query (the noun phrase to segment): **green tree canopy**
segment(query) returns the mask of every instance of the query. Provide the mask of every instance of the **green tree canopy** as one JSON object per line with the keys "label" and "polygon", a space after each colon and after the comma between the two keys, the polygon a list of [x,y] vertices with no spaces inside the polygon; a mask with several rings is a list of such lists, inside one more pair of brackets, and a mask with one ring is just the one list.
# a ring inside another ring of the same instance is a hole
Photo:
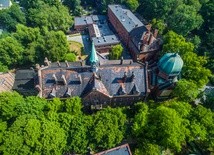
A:
{"label": "green tree canopy", "polygon": [[178,97],[178,99],[186,102],[190,102],[194,100],[198,96],[199,92],[199,90],[197,86],[194,82],[185,80],[186,79],[181,79],[183,80],[179,80],[176,85],[175,89],[173,91],[173,96]]}
{"label": "green tree canopy", "polygon": [[170,29],[171,29],[179,34],[186,35],[191,31],[197,28],[197,29],[202,25],[203,21],[203,20],[200,14],[198,14],[196,9],[192,6],[183,4],[181,5],[179,5],[175,10],[171,16],[170,14],[169,20],[168,18],[167,23]]}
{"label": "green tree canopy", "polygon": [[20,5],[14,4],[8,9],[6,9],[0,10],[0,26],[10,32],[16,30],[16,26],[18,23],[22,24],[26,24],[26,20],[25,15],[21,10],[19,6]]}
{"label": "green tree canopy", "polygon": [[121,44],[113,46],[111,50],[110,49],[110,53],[109,56],[111,60],[116,60],[121,58],[123,50],[123,48]]}
{"label": "green tree canopy", "polygon": [[19,64],[20,64],[20,62],[22,58],[22,54],[24,50],[22,46],[15,38],[9,36],[1,39],[0,40],[0,61],[3,65],[8,66],[15,66]]}
{"label": "green tree canopy", "polygon": [[139,3],[138,0],[128,0],[124,2],[127,4],[126,5],[133,11],[134,11],[139,7]]}
{"label": "green tree canopy", "polygon": [[96,150],[97,148],[104,149],[112,148],[113,147],[121,142],[124,136],[123,135],[125,131],[124,124],[125,126],[126,121],[126,117],[124,113],[123,114],[122,109],[119,108],[115,109],[107,108],[103,110],[98,112],[93,117],[93,125],[91,131],[91,147]]}
{"label": "green tree canopy", "polygon": [[61,30],[65,32],[72,26],[72,19],[70,15],[69,14],[68,9],[61,4],[62,5],[56,6],[51,6],[47,4],[43,4],[45,5],[42,5],[38,8],[32,8],[28,10],[27,17],[28,17],[27,20],[28,25],[32,26],[33,27],[38,27],[42,28],[43,27],[47,27],[49,31],[50,30],[53,30],[58,31],[56,30]]}

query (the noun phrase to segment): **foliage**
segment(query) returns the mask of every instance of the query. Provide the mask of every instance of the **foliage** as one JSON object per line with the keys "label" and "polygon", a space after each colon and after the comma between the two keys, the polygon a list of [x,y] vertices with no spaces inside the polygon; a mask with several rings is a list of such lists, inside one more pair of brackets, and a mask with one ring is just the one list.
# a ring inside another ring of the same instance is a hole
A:
{"label": "foliage", "polygon": [[193,82],[192,81],[188,81],[184,79],[180,80],[179,80],[176,85],[175,89],[173,91],[173,96],[178,97],[178,99],[182,101],[189,102],[193,101],[198,96],[199,92],[197,85]]}
{"label": "foliage", "polygon": [[81,0],[64,0],[63,3],[63,4],[69,8],[70,10],[71,12],[72,10],[73,15],[78,16],[80,16],[82,12],[82,6],[79,4],[81,4]]}
{"label": "foliage", "polygon": [[69,62],[75,62],[76,60],[76,55],[73,53],[67,53],[66,55],[65,53],[65,58],[63,58]]}
{"label": "foliage", "polygon": [[142,1],[141,3],[142,13],[149,19],[158,18],[156,19],[161,19],[165,20],[167,17],[171,15],[175,8],[181,4],[182,4],[182,0],[158,0],[160,1],[154,0],[140,0]]}
{"label": "foliage", "polygon": [[39,8],[33,9],[35,8],[32,8],[28,10],[27,19],[28,24],[33,27],[38,27],[42,28],[43,27],[47,27],[49,31],[50,30],[53,30],[58,31],[56,30],[61,30],[65,32],[71,27],[72,21],[71,17],[68,12],[67,8],[61,5],[57,6],[50,6],[47,4],[43,4],[45,5],[41,5]]}
{"label": "foliage", "polygon": [[20,5],[14,4],[8,9],[6,9],[0,10],[0,26],[4,29],[10,32],[16,30],[16,26],[18,23],[22,24],[26,24],[25,14],[22,12],[19,6]]}
{"label": "foliage", "polygon": [[12,66],[10,65],[14,66],[18,65],[22,59],[22,54],[24,50],[22,46],[15,38],[8,36],[8,37],[0,39],[0,53],[1,53],[0,57],[0,61],[3,65],[8,66]]}
{"label": "foliage", "polygon": [[98,112],[97,113],[97,114],[93,116],[94,124],[93,123],[94,128],[90,131],[91,133],[91,139],[92,143],[91,147],[94,149],[98,148],[105,149],[114,147],[115,145],[120,143],[122,140],[124,136],[125,129],[124,126],[126,121],[126,117],[125,114],[123,114],[122,110],[118,108],[116,109],[107,108],[103,110]]}
{"label": "foliage", "polygon": [[126,4],[130,9],[130,10],[134,11],[138,8],[139,4],[138,0],[128,0],[125,2]]}
{"label": "foliage", "polygon": [[153,19],[152,19],[151,23],[153,28],[158,30],[158,32],[160,35],[163,34],[166,28],[166,25],[163,20],[158,20],[155,18]]}
{"label": "foliage", "polygon": [[116,59],[116,60],[121,58],[123,50],[123,48],[121,44],[113,46],[110,52],[109,56],[111,60]]}
{"label": "foliage", "polygon": [[8,67],[4,65],[0,62],[0,72],[7,72],[8,71]]}
{"label": "foliage", "polygon": [[179,5],[175,10],[172,15],[170,15],[169,19],[167,21],[168,26],[174,31],[178,33],[179,34],[186,35],[191,31],[197,28],[198,29],[201,25],[203,23],[203,19],[202,19],[201,15],[198,14],[196,9],[193,7],[189,5],[181,4],[183,5]]}

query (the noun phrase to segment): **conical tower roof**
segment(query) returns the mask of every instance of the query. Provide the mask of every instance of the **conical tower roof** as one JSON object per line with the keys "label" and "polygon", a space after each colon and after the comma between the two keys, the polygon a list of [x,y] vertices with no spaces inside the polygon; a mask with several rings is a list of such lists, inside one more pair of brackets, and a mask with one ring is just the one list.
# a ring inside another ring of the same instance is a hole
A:
{"label": "conical tower roof", "polygon": [[92,47],[89,59],[90,64],[95,64],[99,61],[96,50],[94,44],[93,40],[92,43]]}

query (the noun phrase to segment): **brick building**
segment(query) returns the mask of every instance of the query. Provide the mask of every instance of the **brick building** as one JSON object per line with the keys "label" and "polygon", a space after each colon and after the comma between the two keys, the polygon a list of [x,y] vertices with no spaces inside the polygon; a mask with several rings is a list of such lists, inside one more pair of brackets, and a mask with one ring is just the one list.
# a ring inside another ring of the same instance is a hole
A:
{"label": "brick building", "polygon": [[103,57],[97,52],[96,52],[94,44],[92,44],[91,54],[86,61],[72,62],[58,62],[52,63],[46,58],[44,62],[45,65],[37,65],[35,70],[20,70],[16,72],[15,83],[13,89],[27,96],[33,94],[48,99],[52,99],[56,97],[63,99],[69,98],[75,96],[81,97],[85,107],[89,107],[98,109],[107,106],[124,106],[131,105],[139,101],[145,100],[150,94],[159,99],[168,97],[172,90],[178,80],[183,64],[182,60],[178,54],[170,53],[164,55],[156,65],[152,66],[148,66],[148,63],[134,62],[131,59],[127,60],[108,60]]}
{"label": "brick building", "polygon": [[121,5],[109,5],[108,8],[108,16],[110,23],[111,23],[118,34],[123,43],[127,46],[132,56],[135,61],[139,60],[143,62],[157,59],[158,53],[160,49],[160,40],[156,38],[157,36],[157,29],[153,32],[151,32],[151,26],[149,25],[145,26],[132,12],[125,7]]}

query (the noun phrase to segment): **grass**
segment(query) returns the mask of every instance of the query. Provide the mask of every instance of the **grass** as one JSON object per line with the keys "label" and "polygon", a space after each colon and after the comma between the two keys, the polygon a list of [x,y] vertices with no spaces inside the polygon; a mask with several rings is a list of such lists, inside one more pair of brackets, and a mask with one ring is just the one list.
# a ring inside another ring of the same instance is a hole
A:
{"label": "grass", "polygon": [[81,59],[85,59],[86,58],[86,54],[85,56],[83,45],[81,43],[74,41],[69,41],[69,45],[70,51],[71,51],[75,53],[76,53],[77,57],[81,57]]}

